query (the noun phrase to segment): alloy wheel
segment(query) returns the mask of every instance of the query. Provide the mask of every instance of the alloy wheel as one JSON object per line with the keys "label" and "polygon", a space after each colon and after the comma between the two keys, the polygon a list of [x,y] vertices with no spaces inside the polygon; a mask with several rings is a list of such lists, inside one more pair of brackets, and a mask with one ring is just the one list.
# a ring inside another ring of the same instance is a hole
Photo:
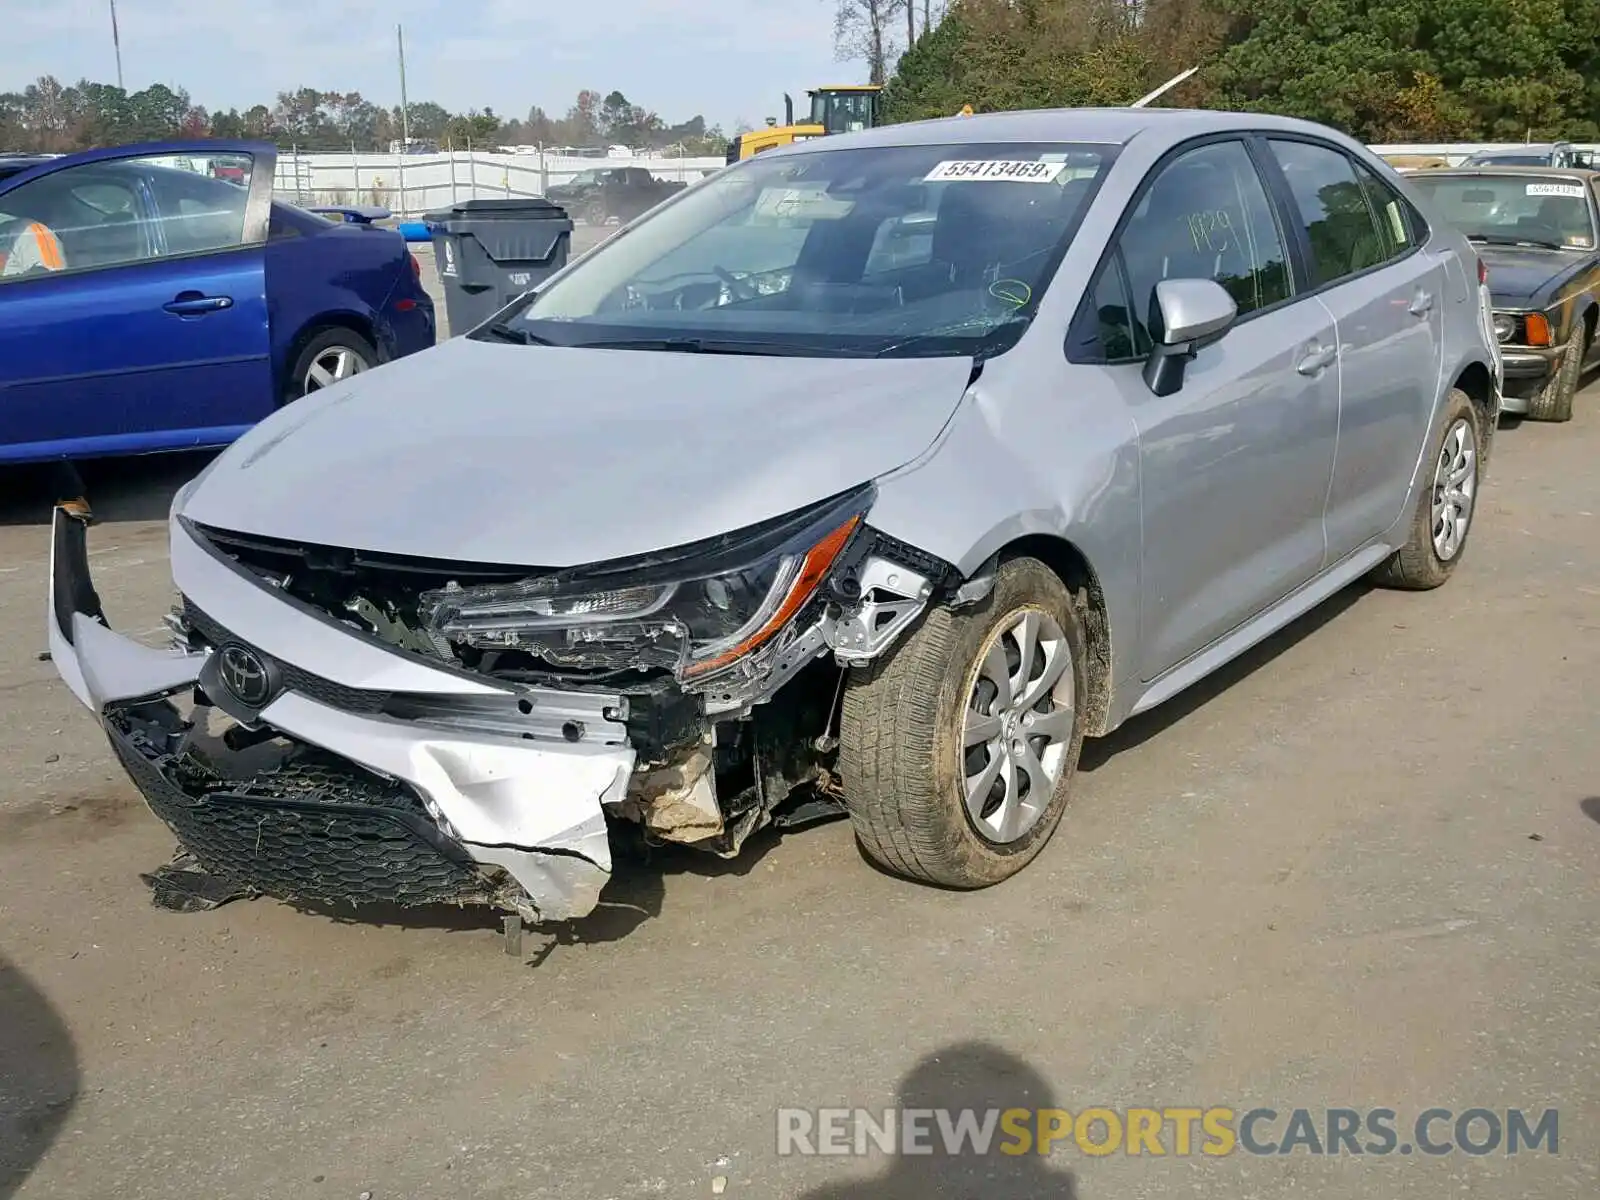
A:
{"label": "alloy wheel", "polygon": [[330,346],[315,357],[307,371],[303,383],[303,392],[308,393],[326,387],[364,371],[368,365],[361,355],[346,346]]}
{"label": "alloy wheel", "polygon": [[1471,427],[1466,420],[1457,419],[1446,433],[1435,472],[1431,513],[1431,535],[1434,551],[1441,562],[1449,562],[1459,554],[1466,538],[1475,502],[1477,478],[1477,449]]}
{"label": "alloy wheel", "polygon": [[1039,609],[1027,608],[1016,613],[990,636],[979,658],[965,708],[962,755],[966,811],[977,832],[990,842],[1006,846],[1026,836],[1046,811],[1060,779],[1075,728],[1075,696],[1070,643],[1055,618]]}

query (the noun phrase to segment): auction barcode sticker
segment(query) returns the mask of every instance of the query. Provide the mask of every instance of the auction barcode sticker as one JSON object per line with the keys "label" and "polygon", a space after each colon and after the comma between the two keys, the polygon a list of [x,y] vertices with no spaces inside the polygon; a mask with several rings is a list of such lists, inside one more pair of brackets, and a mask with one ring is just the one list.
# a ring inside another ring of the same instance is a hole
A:
{"label": "auction barcode sticker", "polygon": [[1581,184],[1559,183],[1528,183],[1526,187],[1526,195],[1531,196],[1555,196],[1577,198],[1584,198],[1584,188]]}
{"label": "auction barcode sticker", "polygon": [[948,160],[939,163],[924,177],[923,182],[980,181],[1005,182],[1052,183],[1065,168],[1065,162],[1047,162],[1032,160]]}

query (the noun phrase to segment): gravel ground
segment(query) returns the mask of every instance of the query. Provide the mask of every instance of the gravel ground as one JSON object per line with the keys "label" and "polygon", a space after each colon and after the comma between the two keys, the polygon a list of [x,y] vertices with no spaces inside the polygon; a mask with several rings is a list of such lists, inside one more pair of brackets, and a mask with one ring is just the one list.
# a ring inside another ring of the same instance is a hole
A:
{"label": "gravel ground", "polygon": [[[950,894],[894,880],[867,867],[842,822],[758,842],[733,864],[681,853],[623,869],[595,917],[530,937],[526,963],[503,954],[491,921],[451,910],[354,923],[261,900],[185,917],[153,909],[137,874],[165,862],[173,843],[143,807],[91,722],[41,660],[46,542],[43,484],[10,471],[0,504],[0,974],[0,1197],[435,1198],[846,1197],[1133,1200],[1584,1198],[1600,1195],[1600,738],[1600,405],[1590,389],[1571,424],[1503,430],[1467,560],[1447,588],[1420,596],[1350,589],[1216,678],[1088,748],[1074,808],[1043,857],[1013,882],[979,894]],[[1426,1107],[1560,1108],[1559,1153],[1373,1157],[1084,1155],[948,1160],[777,1156],[774,1111],[781,1106],[885,1105],[1065,1106],[1393,1107],[1405,1122]],[[161,521],[173,490],[201,464],[193,456],[107,465],[89,475],[103,523],[91,533],[97,585],[115,624],[153,637],[170,598]]]}

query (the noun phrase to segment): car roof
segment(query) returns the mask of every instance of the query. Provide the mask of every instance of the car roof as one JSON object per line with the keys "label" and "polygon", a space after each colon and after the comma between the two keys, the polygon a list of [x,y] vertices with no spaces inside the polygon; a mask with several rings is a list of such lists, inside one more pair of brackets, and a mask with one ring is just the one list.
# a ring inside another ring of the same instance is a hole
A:
{"label": "car roof", "polygon": [[833,135],[778,149],[786,154],[855,146],[935,145],[956,142],[1080,142],[1123,145],[1140,136],[1152,136],[1173,143],[1200,135],[1244,129],[1304,133],[1351,144],[1345,136],[1317,123],[1272,115],[1211,110],[1120,107],[1028,110],[949,117],[885,126],[862,132]]}
{"label": "car roof", "polygon": [[30,153],[5,152],[0,154],[0,179],[51,161],[57,156],[44,154]]}

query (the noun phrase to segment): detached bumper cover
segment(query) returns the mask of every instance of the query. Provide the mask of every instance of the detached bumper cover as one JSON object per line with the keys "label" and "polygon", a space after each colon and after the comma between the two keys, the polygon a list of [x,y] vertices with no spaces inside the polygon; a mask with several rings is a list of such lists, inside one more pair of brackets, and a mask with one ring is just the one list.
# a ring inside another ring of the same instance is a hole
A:
{"label": "detached bumper cover", "polygon": [[545,921],[582,917],[594,908],[612,867],[603,806],[623,802],[636,754],[625,742],[565,745],[524,737],[465,735],[445,724],[391,717],[364,703],[353,713],[335,705],[379,694],[423,695],[434,708],[504,693],[373,646],[295,609],[211,557],[174,524],[173,567],[180,589],[210,611],[252,617],[251,639],[232,639],[282,670],[286,685],[259,712],[257,725],[289,744],[288,757],[252,773],[245,754],[221,764],[193,751],[198,732],[168,698],[196,684],[211,654],[156,650],[110,630],[89,577],[84,525],[58,509],[52,531],[49,644],[62,680],[100,720],[119,759],[156,813],[206,869],[265,895],[336,903],[493,903]]}

